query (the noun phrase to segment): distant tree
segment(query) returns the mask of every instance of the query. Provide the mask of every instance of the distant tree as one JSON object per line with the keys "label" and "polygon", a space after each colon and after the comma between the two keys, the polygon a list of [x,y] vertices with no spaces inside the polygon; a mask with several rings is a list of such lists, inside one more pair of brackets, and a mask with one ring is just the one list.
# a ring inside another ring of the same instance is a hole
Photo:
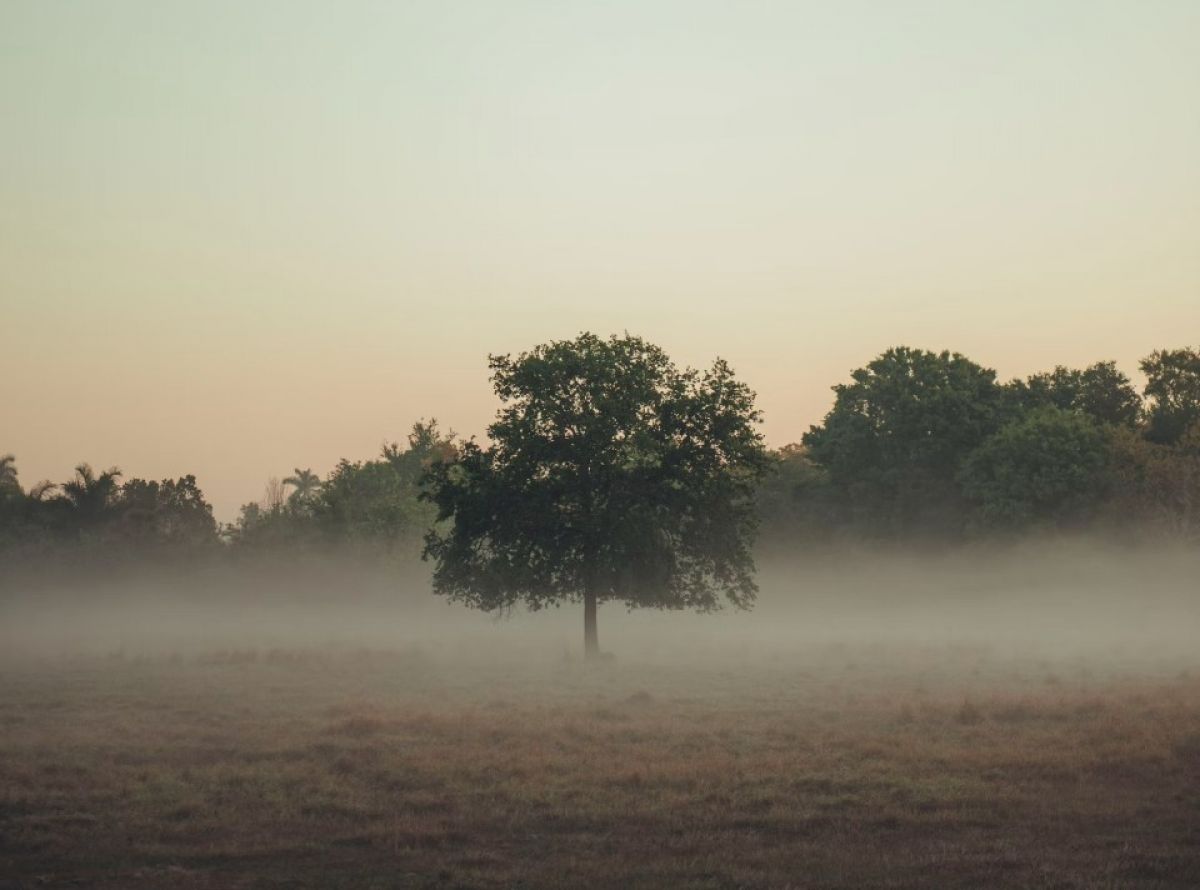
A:
{"label": "distant tree", "polygon": [[318,543],[320,536],[313,513],[317,501],[316,497],[307,505],[301,506],[286,498],[284,485],[276,476],[267,481],[262,501],[244,504],[240,509],[238,520],[221,531],[221,535],[232,544],[237,552],[245,555],[254,554],[265,557],[276,556],[285,557],[287,563],[293,563],[298,551],[308,550]]}
{"label": "distant tree", "polygon": [[1127,376],[1117,369],[1114,361],[1097,362],[1082,370],[1058,366],[1052,371],[1032,375],[1025,381],[1016,380],[1011,385],[1022,407],[1028,410],[1046,406],[1083,413],[1104,424],[1133,428],[1138,424],[1142,410],[1142,400]]}
{"label": "distant tree", "polygon": [[[319,551],[324,546],[353,546],[362,556],[403,556],[417,549],[437,510],[419,499],[421,475],[432,460],[451,458],[455,451],[454,433],[443,434],[435,420],[415,422],[405,444],[385,443],[378,459],[362,461],[341,460],[323,481],[312,471],[300,469],[277,485],[270,483],[263,503],[243,505],[238,520],[221,532],[235,547],[236,552],[285,553],[289,562],[294,562],[297,550]],[[284,488],[293,488],[290,498],[283,499]]]}
{"label": "distant tree", "polygon": [[802,440],[815,464],[827,470],[860,523],[893,533],[955,530],[961,521],[961,505],[956,473],[965,457],[997,429],[1005,419],[1005,398],[994,371],[978,365],[959,354],[897,347],[890,349],[864,367],[851,372],[851,382],[834,386],[835,404],[822,423],[805,434]]}
{"label": "distant tree", "polygon": [[58,501],[66,507],[69,525],[76,530],[93,527],[107,518],[111,518],[118,491],[118,481],[122,474],[119,468],[114,467],[97,474],[87,462],[76,466],[74,478],[61,485]]}
{"label": "distant tree", "polygon": [[22,490],[18,482],[15,460],[12,454],[0,456],[0,586],[2,586],[4,575],[14,569],[14,551],[25,543],[29,537],[30,517],[32,506],[28,498]]}
{"label": "distant tree", "polygon": [[1086,519],[1103,494],[1109,444],[1101,427],[1088,415],[1053,407],[1041,407],[1003,427],[969,455],[960,473],[965,494],[974,502],[984,525],[1015,528],[1036,524],[1058,524]]}
{"label": "distant tree", "polygon": [[303,508],[308,505],[319,491],[322,484],[320,478],[310,469],[295,468],[294,475],[286,477],[282,481],[283,486],[290,487],[294,489],[288,499],[288,503],[295,508]]}
{"label": "distant tree", "polygon": [[14,533],[14,528],[23,511],[25,496],[19,484],[14,456],[9,454],[0,456],[0,541],[9,537]]}
{"label": "distant tree", "polygon": [[1109,522],[1160,537],[1191,541],[1200,540],[1200,422],[1194,424],[1174,444],[1162,444],[1150,441],[1132,432],[1123,432],[1113,438],[1112,450],[1113,495],[1108,505]]}
{"label": "distant tree", "polygon": [[60,486],[49,480],[42,480],[33,485],[27,493],[27,497],[34,502],[42,502]]}
{"label": "distant tree", "polygon": [[452,431],[442,434],[435,417],[427,422],[423,419],[415,422],[407,438],[407,447],[403,448],[397,443],[384,444],[382,456],[407,485],[418,486],[424,473],[433,462],[450,460],[456,453],[456,434]]}
{"label": "distant tree", "polygon": [[323,533],[331,540],[352,541],[390,548],[406,548],[419,542],[434,520],[436,509],[420,499],[422,475],[432,462],[451,459],[456,452],[454,432],[443,434],[435,420],[415,422],[404,446],[394,442],[383,445],[380,459],[369,461],[341,460],[325,482],[313,509]]}
{"label": "distant tree", "polygon": [[488,431],[490,446],[464,443],[456,460],[430,464],[427,497],[437,506],[439,523],[426,537],[425,555],[435,562],[434,585],[436,592],[485,610],[503,609],[522,602],[532,609],[583,600],[585,653],[598,655],[597,605],[613,599],[632,607],[715,609],[723,597],[737,607],[749,607],[755,595],[751,546],[755,524],[754,493],[767,464],[752,393],[720,359],[708,371],[678,370],[661,349],[633,335],[603,339],[586,332],[573,340],[547,343],[517,356],[490,356],[491,379],[503,406]]}
{"label": "distant tree", "polygon": [[812,543],[826,538],[843,523],[842,506],[836,490],[831,486],[828,473],[813,462],[805,446],[793,443],[769,452],[770,466],[761,481],[756,496],[756,507],[760,520],[760,536],[766,545],[793,548],[799,543]]}
{"label": "distant tree", "polygon": [[198,550],[215,545],[218,541],[218,528],[212,510],[191,474],[175,480],[166,479],[160,482],[132,479],[123,484],[120,491],[120,508],[125,529],[135,546]]}
{"label": "distant tree", "polygon": [[1179,441],[1186,431],[1200,420],[1200,351],[1188,348],[1172,350],[1159,350],[1142,360],[1139,366],[1148,379],[1144,392],[1150,402],[1147,412],[1147,438],[1156,443],[1169,444]]}
{"label": "distant tree", "polygon": [[16,545],[31,546],[35,549],[49,545],[49,524],[56,511],[52,508],[56,506],[48,502],[47,498],[58,487],[54,484],[44,480],[33,485],[28,492],[23,492],[17,481],[15,466],[10,463],[11,474],[0,488],[0,551]]}
{"label": "distant tree", "polygon": [[0,456],[0,495],[16,492],[20,492],[20,487],[18,483],[18,476],[15,461],[15,456],[10,454]]}
{"label": "distant tree", "polygon": [[278,513],[282,511],[286,502],[286,490],[284,485],[278,477],[273,476],[268,479],[264,489],[264,493],[262,505],[264,511],[271,513]]}
{"label": "distant tree", "polygon": [[19,534],[18,526],[23,518],[25,497],[18,483],[14,456],[9,454],[0,456],[0,551],[10,546]]}

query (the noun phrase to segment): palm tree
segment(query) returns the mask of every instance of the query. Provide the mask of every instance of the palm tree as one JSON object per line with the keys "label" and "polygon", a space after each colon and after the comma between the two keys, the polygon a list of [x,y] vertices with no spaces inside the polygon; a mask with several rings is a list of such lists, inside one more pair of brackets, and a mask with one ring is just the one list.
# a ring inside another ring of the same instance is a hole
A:
{"label": "palm tree", "polygon": [[30,500],[37,502],[42,502],[47,498],[45,497],[59,487],[58,485],[49,480],[42,480],[31,487],[27,494]]}
{"label": "palm tree", "polygon": [[320,489],[322,485],[319,477],[309,469],[294,468],[294,475],[287,477],[283,480],[283,486],[290,486],[295,489],[289,498],[290,502],[295,505],[306,505]]}
{"label": "palm tree", "polygon": [[19,485],[17,479],[17,470],[15,464],[15,456],[10,454],[0,456],[0,490],[10,489],[20,491]]}
{"label": "palm tree", "polygon": [[111,505],[118,488],[117,481],[122,475],[120,469],[113,467],[97,475],[88,463],[82,463],[76,467],[76,477],[62,485],[59,499],[69,505],[78,525],[89,524],[101,518]]}

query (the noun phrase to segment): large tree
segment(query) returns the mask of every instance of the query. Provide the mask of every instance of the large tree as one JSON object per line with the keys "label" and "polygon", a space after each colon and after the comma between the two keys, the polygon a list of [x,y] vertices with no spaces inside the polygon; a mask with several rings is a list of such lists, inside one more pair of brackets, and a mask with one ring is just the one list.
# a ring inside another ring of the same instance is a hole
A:
{"label": "large tree", "polygon": [[954,531],[961,519],[960,493],[955,475],[965,456],[998,428],[1006,416],[1006,400],[993,370],[982,367],[959,354],[898,347],[890,349],[851,375],[851,382],[834,386],[835,402],[821,425],[812,427],[802,438],[811,458],[827,471],[861,524],[883,532]]}
{"label": "large tree", "polygon": [[1085,413],[1045,405],[1004,426],[968,456],[959,474],[965,494],[976,506],[978,518],[987,526],[1014,528],[1071,523],[1086,519],[1105,493],[1105,477],[1110,447],[1103,428],[1093,417]]}
{"label": "large tree", "polygon": [[720,359],[707,372],[677,368],[660,348],[631,335],[603,339],[587,332],[572,340],[550,342],[514,357],[490,356],[491,377],[502,406],[488,432],[489,446],[466,442],[453,460],[434,463],[426,475],[426,497],[437,506],[439,523],[427,534],[425,556],[435,561],[434,586],[439,593],[485,610],[503,609],[521,603],[534,610],[565,601],[583,601],[586,655],[598,655],[597,605],[617,600],[629,607],[716,609],[724,598],[737,607],[749,607],[756,593],[751,552],[756,484],[768,465],[753,394]]}

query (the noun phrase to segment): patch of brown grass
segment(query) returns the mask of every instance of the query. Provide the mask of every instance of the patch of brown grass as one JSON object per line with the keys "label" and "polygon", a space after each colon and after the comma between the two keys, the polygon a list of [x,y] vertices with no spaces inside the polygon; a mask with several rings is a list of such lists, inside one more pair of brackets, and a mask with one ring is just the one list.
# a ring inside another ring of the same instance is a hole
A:
{"label": "patch of brown grass", "polygon": [[631,665],[421,665],[386,653],[334,652],[257,657],[226,653],[184,662],[117,659],[29,666],[0,680],[0,875],[29,886],[152,887],[890,887],[933,886],[1200,887],[1200,679],[1189,674],[1073,675],[1044,665],[1029,675],[972,650],[876,654],[839,648],[828,662],[645,671]]}

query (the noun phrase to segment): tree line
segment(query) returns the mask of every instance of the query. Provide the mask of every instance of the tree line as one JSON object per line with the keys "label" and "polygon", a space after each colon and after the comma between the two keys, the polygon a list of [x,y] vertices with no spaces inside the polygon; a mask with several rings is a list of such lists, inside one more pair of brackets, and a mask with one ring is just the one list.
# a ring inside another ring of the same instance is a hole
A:
{"label": "tree line", "polygon": [[[1200,351],[1188,348],[1154,351],[1139,364],[1146,381],[1141,393],[1111,360],[1076,369],[1065,367],[1009,381],[960,354],[896,347],[883,353],[833,387],[833,406],[797,443],[765,452],[766,465],[749,497],[764,547],[801,548],[837,541],[946,541],[1057,530],[1091,530],[1189,540],[1200,538]],[[142,560],[169,563],[345,548],[367,555],[414,556],[443,508],[428,483],[453,465],[460,474],[481,460],[479,447],[440,429],[436,421],[415,423],[405,443],[388,443],[373,460],[342,460],[324,478],[305,468],[269,483],[264,497],[243,506],[235,522],[220,525],[193,475],[159,481],[124,477],[118,468],[97,471],[81,463],[70,480],[22,485],[13,455],[0,456],[0,558],[9,567],[48,561],[93,566]],[[648,504],[632,501],[624,519],[632,526],[650,512]],[[636,377],[612,377],[608,396],[639,385]],[[717,403],[694,403],[693,410],[715,412]]]}
{"label": "tree line", "polygon": [[821,423],[810,428],[801,442],[776,452],[777,472],[767,479],[760,493],[760,511],[768,533],[778,540],[840,536],[878,540],[956,540],[983,535],[1089,530],[1194,540],[1200,536],[1200,352],[1188,348],[1155,351],[1139,363],[1147,381],[1141,394],[1111,360],[1080,369],[1064,367],[1001,383],[995,372],[957,353],[891,348],[833,388],[835,402]]}

